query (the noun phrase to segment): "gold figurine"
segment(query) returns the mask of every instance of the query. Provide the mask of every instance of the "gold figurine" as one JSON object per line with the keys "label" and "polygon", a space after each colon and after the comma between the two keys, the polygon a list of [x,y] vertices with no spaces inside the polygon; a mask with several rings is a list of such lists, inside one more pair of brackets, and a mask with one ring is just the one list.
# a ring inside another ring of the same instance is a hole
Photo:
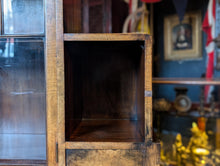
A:
{"label": "gold figurine", "polygon": [[194,148],[203,148],[208,149],[208,136],[205,131],[202,131],[200,130],[195,122],[193,122],[191,130],[192,134],[192,138],[191,136],[189,143],[187,147],[187,151],[192,152]]}
{"label": "gold figurine", "polygon": [[186,159],[185,148],[182,143],[182,138],[181,134],[177,134],[175,143],[173,145],[173,157],[176,159],[177,165],[178,166],[184,165],[185,159]]}
{"label": "gold figurine", "polygon": [[205,131],[200,130],[195,122],[193,122],[191,130],[192,134],[192,138],[191,136],[189,143],[187,147],[187,153],[188,151],[191,155],[193,163],[196,166],[202,166],[206,164],[207,157],[210,153],[208,149],[209,149],[208,142],[208,136]]}

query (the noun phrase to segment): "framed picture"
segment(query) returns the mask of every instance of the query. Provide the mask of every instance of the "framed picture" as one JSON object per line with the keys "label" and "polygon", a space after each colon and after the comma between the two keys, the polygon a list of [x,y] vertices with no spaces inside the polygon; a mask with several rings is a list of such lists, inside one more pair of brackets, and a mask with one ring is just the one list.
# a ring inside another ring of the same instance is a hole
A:
{"label": "framed picture", "polygon": [[186,13],[184,17],[184,20],[180,23],[178,16],[176,15],[169,16],[165,17],[164,22],[164,46],[165,60],[185,60],[202,58],[202,52],[201,48],[202,44],[201,19],[201,12],[196,12],[194,13]]}

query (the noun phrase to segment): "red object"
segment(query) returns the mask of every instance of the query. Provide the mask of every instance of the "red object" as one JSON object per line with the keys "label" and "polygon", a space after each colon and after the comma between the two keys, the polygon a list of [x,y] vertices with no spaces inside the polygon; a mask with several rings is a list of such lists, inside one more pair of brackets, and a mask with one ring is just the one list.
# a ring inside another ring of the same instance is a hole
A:
{"label": "red object", "polygon": [[[203,30],[207,35],[206,50],[208,58],[206,72],[206,78],[209,79],[213,78],[214,70],[214,44],[213,40],[215,37],[215,30],[216,12],[216,4],[215,0],[209,0],[208,8],[204,19],[202,24]],[[205,89],[205,100],[207,101],[209,98],[211,94],[211,92],[213,88],[210,86],[206,86]]]}
{"label": "red object", "polygon": [[132,11],[132,0],[129,0],[129,12],[131,15]]}
{"label": "red object", "polygon": [[142,2],[149,3],[154,3],[162,1],[160,0],[141,0]]}
{"label": "red object", "polygon": [[199,116],[198,121],[197,125],[198,123],[198,128],[202,131],[204,132],[206,128],[206,119],[204,117],[200,117]]}

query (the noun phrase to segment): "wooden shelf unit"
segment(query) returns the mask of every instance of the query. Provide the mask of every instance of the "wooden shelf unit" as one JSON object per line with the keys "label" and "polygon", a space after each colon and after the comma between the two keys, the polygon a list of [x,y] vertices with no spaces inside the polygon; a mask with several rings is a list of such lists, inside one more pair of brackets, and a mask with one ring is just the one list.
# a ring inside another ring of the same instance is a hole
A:
{"label": "wooden shelf unit", "polygon": [[[152,117],[151,108],[152,96],[144,96],[145,91],[152,91],[151,76],[151,37],[143,34],[63,34],[63,45],[64,59],[58,55],[58,61],[61,62],[58,69],[58,83],[60,81],[58,94],[59,98],[58,102],[60,106],[59,113],[59,117],[66,117],[60,121],[64,123],[60,131],[62,136],[60,140],[64,143],[62,147],[63,150],[60,158],[65,150],[66,160],[61,159],[67,166],[72,165],[73,159],[75,163],[86,162],[89,158],[79,159],[75,158],[77,154],[88,152],[88,156],[92,154],[96,165],[106,161],[95,161],[98,156],[95,150],[104,158],[106,154],[111,155],[114,148],[117,157],[110,159],[120,165],[125,161],[125,158],[136,165],[136,161],[129,157],[124,157],[124,152],[129,153],[138,159],[141,165],[148,165],[150,162],[141,156],[146,155],[151,156],[149,160],[155,165],[159,164],[154,160],[156,156],[150,155],[156,152],[159,156],[159,145],[152,142]],[[149,153],[142,153],[142,149],[146,149]],[[136,157],[137,153],[142,155]]]}
{"label": "wooden shelf unit", "polygon": [[[64,41],[65,79],[65,114],[66,120],[66,140],[89,142],[98,141],[110,142],[137,141],[144,140],[144,67],[144,55],[142,49],[144,46],[144,41],[94,41],[92,36],[90,37],[90,41]],[[110,132],[107,135],[100,131],[106,131]],[[72,131],[69,129],[71,125]],[[127,128],[131,126],[131,130]]]}

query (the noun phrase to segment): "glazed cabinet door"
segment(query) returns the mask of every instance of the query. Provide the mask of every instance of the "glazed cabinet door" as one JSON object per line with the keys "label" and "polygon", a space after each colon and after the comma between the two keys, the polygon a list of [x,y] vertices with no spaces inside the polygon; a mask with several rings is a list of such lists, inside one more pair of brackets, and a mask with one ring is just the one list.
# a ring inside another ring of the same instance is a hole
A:
{"label": "glazed cabinet door", "polygon": [[[0,165],[46,165],[51,162],[48,158],[49,155],[55,154],[55,152],[49,152],[47,146],[50,146],[47,142],[51,135],[48,134],[47,130],[50,126],[51,122],[48,118],[50,103],[47,98],[51,96],[51,91],[48,91],[48,85],[51,81],[53,74],[48,75],[48,70],[53,72],[52,67],[48,66],[48,60],[54,55],[48,51],[52,45],[49,41],[52,34],[48,34],[47,26],[51,25],[44,22],[49,16],[53,8],[47,9],[47,8],[51,2],[44,0],[1,0],[0,22],[1,26],[0,37]],[[55,140],[53,145],[55,148]],[[48,12],[45,16],[46,10]]]}

